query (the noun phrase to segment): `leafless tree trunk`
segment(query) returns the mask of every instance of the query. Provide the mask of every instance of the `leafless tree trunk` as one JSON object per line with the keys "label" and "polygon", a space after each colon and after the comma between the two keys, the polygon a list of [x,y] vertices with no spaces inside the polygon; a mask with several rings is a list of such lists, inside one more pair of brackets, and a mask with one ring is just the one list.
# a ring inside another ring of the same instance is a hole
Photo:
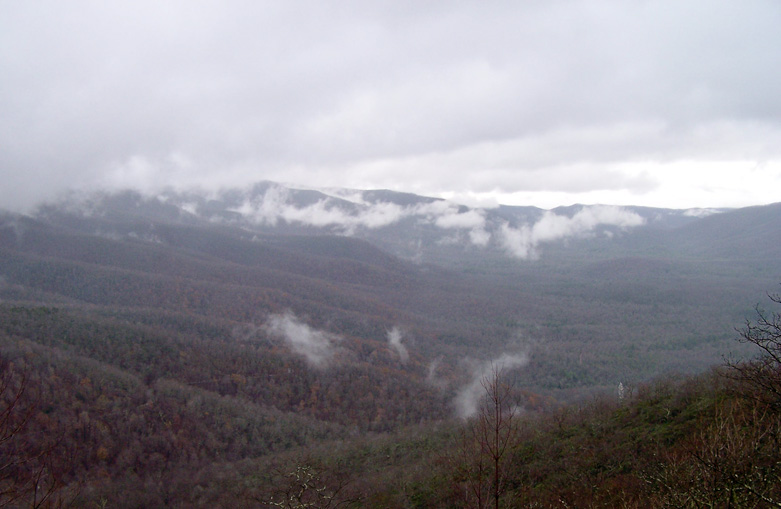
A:
{"label": "leafless tree trunk", "polygon": [[465,496],[471,496],[475,507],[482,508],[491,505],[497,509],[500,505],[501,498],[507,487],[507,460],[512,446],[516,443],[519,433],[518,405],[513,394],[513,388],[504,380],[502,367],[492,366],[490,373],[482,378],[481,383],[484,390],[484,396],[477,413],[465,426],[459,444],[456,470],[459,481],[466,484]]}

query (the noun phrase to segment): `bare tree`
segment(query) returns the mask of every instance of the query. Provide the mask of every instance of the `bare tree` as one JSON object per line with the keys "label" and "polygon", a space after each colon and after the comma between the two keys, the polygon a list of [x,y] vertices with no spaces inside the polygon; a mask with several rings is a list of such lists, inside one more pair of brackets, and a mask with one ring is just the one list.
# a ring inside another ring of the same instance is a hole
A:
{"label": "bare tree", "polygon": [[[755,321],[746,320],[745,326],[738,330],[739,335],[738,340],[743,343],[753,344],[759,348],[761,354],[755,359],[747,362],[727,361],[731,377],[747,384],[749,388],[754,388],[753,397],[771,405],[776,411],[781,410],[781,314],[775,311],[768,313],[757,305]],[[768,294],[769,299],[775,304],[781,305],[781,294]]]}
{"label": "bare tree", "polygon": [[763,405],[755,405],[751,402],[734,402],[718,408],[710,426],[705,427],[690,438],[683,450],[667,454],[664,462],[657,471],[646,474],[645,478],[657,494],[653,505],[661,507],[781,507],[781,464],[778,460],[777,452],[781,443],[781,422]]}
{"label": "bare tree", "polygon": [[480,508],[490,506],[499,507],[501,498],[507,488],[507,461],[511,449],[516,442],[519,434],[518,406],[512,386],[506,382],[502,367],[493,365],[488,375],[484,376],[480,382],[485,392],[477,413],[463,428],[457,449],[456,470],[457,481],[464,485],[464,497],[472,501],[471,505]]}
{"label": "bare tree", "polygon": [[345,472],[329,471],[308,464],[296,466],[292,471],[286,472],[278,471],[273,481],[274,485],[270,493],[263,497],[256,499],[267,507],[278,507],[288,509],[312,508],[325,509],[344,507],[354,505],[359,501],[358,497],[346,496],[346,489],[350,482],[349,476]]}

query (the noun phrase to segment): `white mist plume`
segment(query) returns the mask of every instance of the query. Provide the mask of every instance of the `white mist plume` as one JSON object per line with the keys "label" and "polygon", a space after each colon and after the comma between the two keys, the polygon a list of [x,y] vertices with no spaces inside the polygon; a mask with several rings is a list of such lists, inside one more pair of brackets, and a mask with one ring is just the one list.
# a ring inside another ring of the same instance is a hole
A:
{"label": "white mist plume", "polygon": [[[247,200],[238,207],[231,210],[259,223],[264,223],[274,226],[280,221],[318,227],[334,226],[341,228],[344,233],[349,235],[354,233],[356,226],[374,229],[390,225],[410,216],[415,216],[442,229],[468,230],[470,242],[480,246],[487,245],[491,236],[485,229],[485,218],[483,210],[471,209],[464,211],[456,204],[442,200],[404,207],[390,202],[368,203],[362,199],[360,193],[342,194],[331,192],[331,196],[302,207],[290,202],[291,193],[287,188],[280,186],[271,186],[260,196]],[[357,212],[342,210],[334,198],[350,201],[357,207]]]}
{"label": "white mist plume", "polygon": [[324,331],[314,329],[299,320],[290,310],[282,314],[271,315],[267,320],[264,329],[270,334],[282,338],[293,352],[305,357],[310,364],[317,367],[323,367],[330,361],[334,352],[334,343],[340,341],[340,337]]}
{"label": "white mist plume", "polygon": [[402,343],[402,339],[403,335],[401,330],[397,327],[393,327],[392,329],[387,332],[387,339],[389,344],[397,353],[402,363],[406,363],[409,358],[409,354],[406,347]]}
{"label": "white mist plume", "polygon": [[519,229],[503,224],[500,231],[500,242],[507,252],[520,259],[538,258],[537,247],[542,243],[585,234],[590,232],[600,225],[607,225],[627,228],[641,225],[645,222],[642,217],[635,213],[619,207],[611,206],[594,206],[584,208],[571,217],[557,215],[552,212],[546,212],[540,220],[531,226],[526,225]]}
{"label": "white mist plume", "polygon": [[683,212],[684,216],[700,218],[707,217],[711,215],[720,213],[721,211],[717,209],[707,208],[697,208],[693,209],[689,209]]}
{"label": "white mist plume", "polygon": [[478,246],[485,247],[490,240],[491,234],[485,230],[486,223],[484,211],[477,209],[472,209],[462,212],[458,205],[445,201],[437,201],[414,207],[412,211],[413,214],[426,217],[428,221],[432,222],[441,229],[452,229],[469,230],[469,241]]}
{"label": "white mist plume", "polygon": [[483,247],[487,246],[491,238],[491,234],[482,228],[475,228],[470,231],[469,236],[470,240],[473,244],[478,246]]}
{"label": "white mist plume", "polygon": [[445,389],[447,382],[437,374],[440,366],[442,362],[442,358],[441,356],[431,361],[429,365],[428,364],[426,382],[431,385],[439,389]]}
{"label": "white mist plume", "polygon": [[481,398],[485,395],[485,389],[483,386],[483,382],[486,378],[491,376],[493,369],[504,371],[524,366],[528,363],[528,358],[525,354],[515,355],[505,353],[496,359],[479,364],[473,367],[472,374],[472,379],[469,384],[462,388],[455,397],[454,404],[456,408],[457,415],[464,419],[470,418],[476,414],[480,403]]}
{"label": "white mist plume", "polygon": [[540,244],[566,238],[587,234],[601,224],[626,228],[642,225],[645,221],[640,215],[617,206],[597,206],[585,207],[570,217],[547,211],[536,223],[516,228],[504,222],[498,228],[487,224],[485,211],[481,209],[468,209],[451,202],[440,200],[405,207],[389,202],[370,203],[364,200],[359,192],[342,195],[342,199],[347,199],[355,206],[350,210],[344,210],[336,197],[338,192],[305,206],[298,206],[291,201],[291,190],[274,184],[266,190],[264,194],[247,200],[240,206],[232,210],[256,222],[274,226],[280,221],[318,227],[337,227],[343,234],[352,235],[358,227],[373,229],[388,226],[408,217],[416,217],[421,222],[434,225],[444,230],[453,230],[459,232],[454,236],[443,239],[443,243],[459,242],[463,233],[474,246],[485,247],[494,239],[509,255],[524,259],[536,259],[539,255],[537,248]]}
{"label": "white mist plume", "polygon": [[281,220],[291,223],[298,223],[315,227],[335,226],[342,227],[347,234],[351,234],[356,227],[377,228],[389,225],[401,219],[405,214],[405,210],[401,206],[391,203],[379,203],[363,209],[358,214],[351,214],[337,207],[331,198],[324,198],[308,206],[299,207],[289,202],[290,193],[285,187],[271,186],[262,196],[255,199],[246,201],[234,211],[254,220],[274,226]]}

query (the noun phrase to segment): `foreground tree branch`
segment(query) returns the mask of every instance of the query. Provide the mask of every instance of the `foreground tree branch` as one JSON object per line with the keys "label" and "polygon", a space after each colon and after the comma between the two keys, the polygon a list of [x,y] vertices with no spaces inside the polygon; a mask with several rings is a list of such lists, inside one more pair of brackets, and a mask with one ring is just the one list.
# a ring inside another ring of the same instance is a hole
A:
{"label": "foreground tree branch", "polygon": [[[752,398],[770,405],[777,411],[781,410],[781,313],[776,311],[768,312],[756,305],[756,316],[753,320],[746,320],[745,326],[737,331],[739,335],[738,342],[755,345],[759,350],[759,357],[750,361],[738,361],[730,360],[726,363],[729,368],[728,376],[737,381],[744,383],[748,390],[746,394]],[[773,304],[781,305],[781,294],[768,294],[769,298]]]}

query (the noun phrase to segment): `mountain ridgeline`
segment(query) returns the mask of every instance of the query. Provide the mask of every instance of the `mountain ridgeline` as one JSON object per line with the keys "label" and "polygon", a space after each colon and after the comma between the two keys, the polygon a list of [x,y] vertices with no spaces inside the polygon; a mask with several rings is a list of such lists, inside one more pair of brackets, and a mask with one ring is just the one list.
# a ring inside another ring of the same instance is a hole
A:
{"label": "mountain ridgeline", "polygon": [[[0,433],[15,435],[14,419],[25,423],[25,443],[48,459],[50,496],[97,501],[110,498],[118,486],[132,487],[136,499],[127,506],[197,505],[175,498],[195,482],[204,495],[197,504],[228,504],[215,493],[262,498],[257,492],[243,493],[249,463],[267,473],[299,448],[360,447],[385,451],[387,435],[403,430],[431,446],[449,435],[453,418],[469,417],[478,407],[479,381],[496,366],[509,378],[524,412],[545,412],[623,387],[636,387],[656,377],[703,372],[729,355],[739,358],[752,354],[734,340],[736,329],[781,278],[781,204],[730,210],[685,210],[579,205],[548,210],[531,207],[472,208],[437,199],[390,191],[300,190],[266,182],[248,188],[209,193],[167,191],[153,196],[132,191],[75,195],[41,206],[30,214],[0,213],[0,360],[3,364],[2,396],[11,403],[22,388],[28,397],[0,421]],[[18,492],[28,498],[35,471],[27,485],[19,465]],[[214,474],[214,464],[228,465],[241,475]],[[383,436],[369,446],[359,441]],[[239,484],[219,487],[229,477]]]}
{"label": "mountain ridgeline", "polygon": [[[572,206],[547,211],[531,207],[469,208],[441,200],[388,191],[298,190],[263,182],[251,188],[212,195],[169,192],[151,197],[133,191],[78,196],[42,206],[31,216],[5,214],[0,221],[0,296],[5,301],[61,306],[73,312],[109,315],[132,312],[139,319],[164,313],[213,322],[227,329],[256,327],[262,330],[269,316],[290,312],[308,326],[349,339],[339,342],[340,349],[366,361],[367,352],[392,356],[385,332],[398,326],[423,378],[425,365],[436,362],[451,376],[465,371],[463,362],[489,360],[507,352],[528,355],[532,361],[518,374],[524,386],[558,398],[625,380],[641,380],[668,371],[698,371],[717,361],[731,345],[731,330],[772,281],[781,280],[781,204],[735,210],[674,210],[631,207]],[[354,347],[367,341],[371,349]]]}

